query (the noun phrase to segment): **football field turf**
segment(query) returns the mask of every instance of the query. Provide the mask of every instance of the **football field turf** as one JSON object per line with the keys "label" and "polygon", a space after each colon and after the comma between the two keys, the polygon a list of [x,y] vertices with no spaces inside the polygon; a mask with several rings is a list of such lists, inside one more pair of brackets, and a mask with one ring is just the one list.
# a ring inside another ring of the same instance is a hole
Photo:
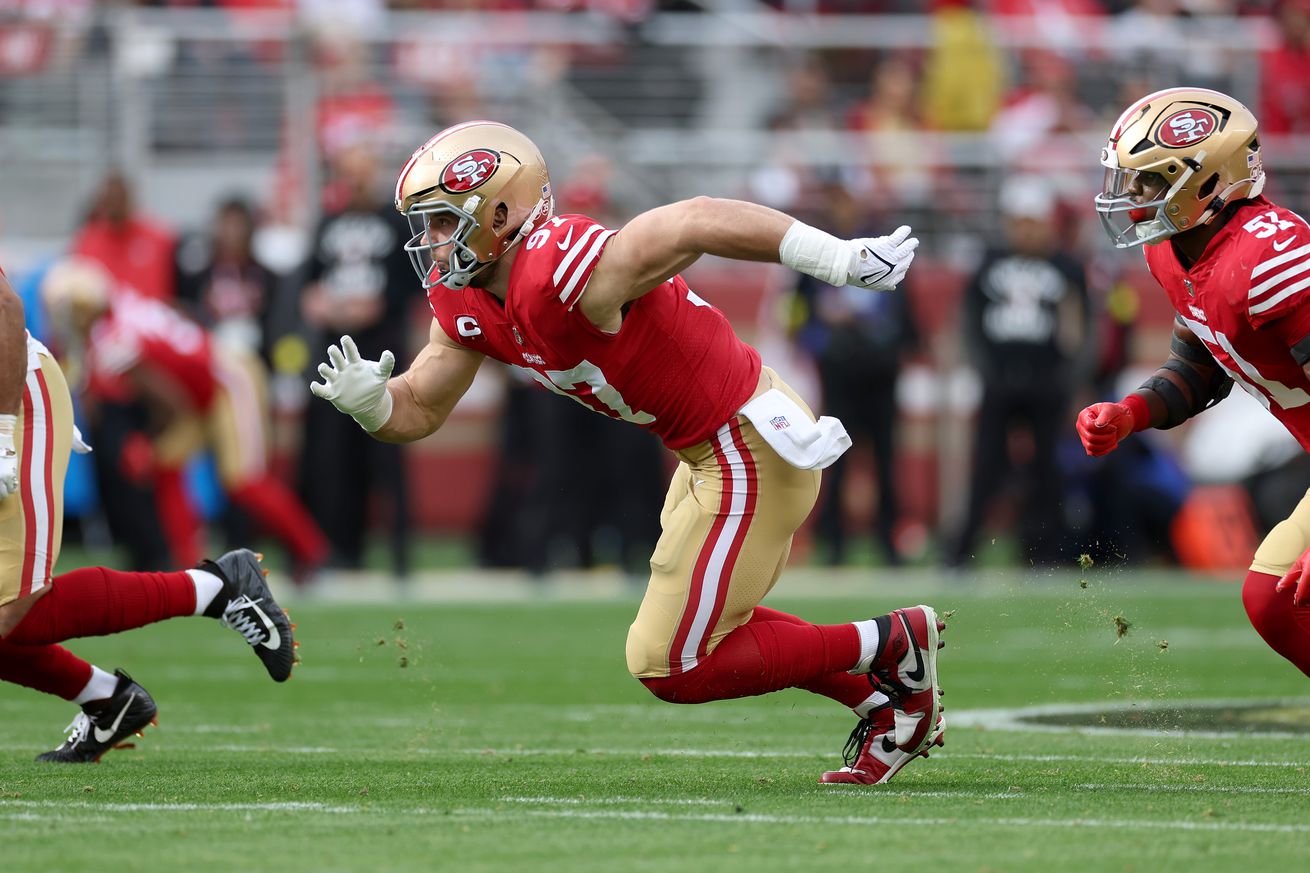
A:
{"label": "football field turf", "polygon": [[[204,619],[182,619],[111,638],[74,642],[71,649],[107,668],[123,666],[157,698],[161,721],[133,750],[113,751],[97,766],[37,765],[31,757],[55,744],[74,707],[11,685],[0,690],[0,821],[8,870],[495,871],[1027,870],[1064,871],[1303,869],[1310,850],[1310,728],[1310,681],[1265,648],[1245,621],[1237,586],[1114,572],[1033,576],[1012,573],[948,586],[870,572],[836,578],[810,571],[809,581],[783,582],[767,603],[819,622],[845,621],[922,601],[953,611],[940,668],[949,725],[945,749],[910,765],[886,787],[819,786],[819,773],[840,765],[840,750],[855,719],[834,703],[797,691],[739,701],[680,707],[659,702],[626,675],[622,646],[637,600],[631,591],[590,598],[557,592],[503,602],[342,603],[324,599],[292,601],[304,662],[287,685],[274,685],[236,635]],[[1287,705],[1253,710],[1150,712],[1152,705],[1281,700]],[[1092,731],[1027,722],[1025,707],[1050,722],[1067,703]],[[494,597],[498,583],[469,576],[468,587]]]}

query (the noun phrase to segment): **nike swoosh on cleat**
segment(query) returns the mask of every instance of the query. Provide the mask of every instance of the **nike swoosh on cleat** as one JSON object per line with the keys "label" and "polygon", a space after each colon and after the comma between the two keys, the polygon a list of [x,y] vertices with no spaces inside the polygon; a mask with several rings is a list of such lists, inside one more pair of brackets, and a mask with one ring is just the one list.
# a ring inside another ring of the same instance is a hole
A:
{"label": "nike swoosh on cleat", "polygon": [[905,615],[901,614],[899,617],[910,641],[910,646],[915,655],[916,665],[913,670],[906,671],[906,677],[916,683],[922,681],[925,675],[925,665],[920,648],[915,640],[912,629]]}
{"label": "nike swoosh on cleat", "polygon": [[137,695],[133,691],[127,702],[120,711],[108,730],[103,730],[97,726],[93,730],[96,741],[100,743],[104,743],[109,742],[117,731],[126,713],[131,706]]}
{"label": "nike swoosh on cleat", "polygon": [[255,603],[250,606],[260,618],[264,624],[269,633],[269,638],[259,644],[276,652],[280,647],[280,635],[276,627],[266,614]]}

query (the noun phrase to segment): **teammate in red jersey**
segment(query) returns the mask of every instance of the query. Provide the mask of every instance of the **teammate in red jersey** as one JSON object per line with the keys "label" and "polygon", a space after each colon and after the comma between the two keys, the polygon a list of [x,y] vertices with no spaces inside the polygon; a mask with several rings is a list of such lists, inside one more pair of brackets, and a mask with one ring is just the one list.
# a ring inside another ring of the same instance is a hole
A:
{"label": "teammate in red jersey", "polygon": [[608,416],[644,426],[659,436],[680,458],[661,516],[663,532],[651,560],[650,584],[627,639],[627,667],[657,698],[676,703],[698,703],[800,687],[839,701],[860,716],[848,768],[825,775],[825,781],[881,782],[942,738],[936,662],[940,625],[932,608],[922,605],[851,624],[822,626],[759,605],[786,565],[792,537],[815,503],[820,474],[850,443],[839,421],[815,416],[719,313],[678,275],[703,254],[783,263],[835,285],[855,284],[879,292],[894,289],[910,266],[917,243],[905,226],[886,238],[840,240],[763,206],[703,197],[653,209],[616,232],[580,214],[555,216],[548,172],[537,147],[517,130],[492,122],[470,122],[441,131],[413,154],[397,181],[396,204],[417,231],[407,246],[435,313],[428,344],[404,375],[389,379],[395,360],[388,351],[380,361],[361,360],[349,336],[330,349],[312,389],[382,440],[407,443],[439,429],[487,356],[525,370],[544,387]]}
{"label": "teammate in red jersey", "polygon": [[100,567],[81,568],[53,577],[61,543],[63,516],[63,485],[71,447],[81,444],[73,423],[71,399],[62,371],[43,345],[26,333],[22,303],[0,272],[0,679],[61,697],[82,707],[61,746],[38,757],[38,761],[91,762],[156,720],[156,705],[144,688],[121,670],[109,673],[78,658],[58,643],[74,638],[111,634],[170,618],[189,615],[208,615],[242,634],[277,682],[290,677],[294,645],[290,623],[273,599],[255,554],[241,549],[182,573],[124,573]]}
{"label": "teammate in red jersey", "polygon": [[148,444],[139,446],[136,475],[153,477],[159,516],[178,564],[192,564],[202,552],[202,523],[185,494],[183,472],[188,459],[207,446],[213,450],[223,488],[231,502],[246,512],[261,530],[271,533],[287,545],[296,567],[307,572],[326,561],[328,541],[296,495],[268,470],[267,376],[261,362],[243,349],[220,346],[202,327],[163,302],[134,293],[93,262],[72,257],[53,266],[42,283],[42,294],[51,323],[68,334],[71,345],[85,346],[87,392],[96,397],[145,402],[158,425]]}
{"label": "teammate in red jersey", "polygon": [[[1136,430],[1174,427],[1226,397],[1234,381],[1272,412],[1306,449],[1310,450],[1310,294],[1310,228],[1302,217],[1260,196],[1265,181],[1255,116],[1240,103],[1227,95],[1206,89],[1176,88],[1153,93],[1129,107],[1119,118],[1102,153],[1107,182],[1095,205],[1113,242],[1119,249],[1142,245],[1150,272],[1167,294],[1177,313],[1169,359],[1141,388],[1118,403],[1097,403],[1082,410],[1075,425],[1089,455],[1103,455]],[[1310,498],[1307,494],[1288,519],[1275,526],[1256,551],[1242,590],[1248,618],[1268,644],[1310,676]]]}

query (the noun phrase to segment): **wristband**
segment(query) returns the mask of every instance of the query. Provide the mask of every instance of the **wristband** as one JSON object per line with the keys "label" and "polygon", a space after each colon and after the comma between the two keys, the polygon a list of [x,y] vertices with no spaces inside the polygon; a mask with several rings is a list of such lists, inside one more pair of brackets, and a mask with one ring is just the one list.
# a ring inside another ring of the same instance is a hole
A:
{"label": "wristband", "polygon": [[1125,397],[1121,402],[1128,410],[1133,422],[1132,432],[1135,433],[1150,428],[1150,415],[1149,406],[1146,401],[1141,395],[1134,393]]}
{"label": "wristband", "polygon": [[784,236],[779,247],[779,259],[781,263],[797,271],[805,273],[833,286],[841,287],[848,283],[853,259],[853,254],[849,242],[795,220]]}
{"label": "wristband", "polygon": [[368,409],[352,413],[352,416],[363,429],[370,433],[375,432],[385,425],[392,415],[394,405],[392,397],[388,388],[384,386],[383,395]]}

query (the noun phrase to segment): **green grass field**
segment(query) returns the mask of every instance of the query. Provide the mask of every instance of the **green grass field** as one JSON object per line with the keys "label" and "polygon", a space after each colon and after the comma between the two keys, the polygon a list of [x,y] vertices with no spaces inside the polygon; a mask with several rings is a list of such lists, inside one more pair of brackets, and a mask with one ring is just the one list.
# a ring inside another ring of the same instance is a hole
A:
{"label": "green grass field", "polygon": [[[934,585],[877,574],[782,583],[768,603],[820,622],[849,620],[922,600],[953,611],[941,666],[950,726],[944,751],[910,765],[887,787],[826,787],[815,784],[820,771],[834,767],[854,719],[835,704],[799,691],[690,708],[659,703],[625,674],[622,643],[637,602],[633,593],[576,600],[558,593],[504,603],[403,601],[364,605],[318,600],[293,601],[304,662],[286,686],[272,684],[236,635],[204,619],[184,619],[71,647],[104,667],[124,666],[158,699],[161,723],[133,750],[116,751],[91,767],[37,765],[31,757],[56,743],[74,707],[20,688],[0,690],[0,818],[8,870],[487,871],[879,870],[1114,871],[1302,869],[1310,847],[1310,745],[1307,679],[1264,647],[1244,619],[1236,586],[1092,570],[1084,590],[1077,574],[991,577],[987,582]],[[1207,732],[1106,732],[1095,712],[1092,733],[1017,724],[1013,708],[1066,704],[1105,704],[1108,725],[1126,705],[1210,700],[1302,698],[1296,707],[1264,714],[1286,730],[1258,733],[1220,717],[1191,719]],[[1115,616],[1132,625],[1117,641]]]}

